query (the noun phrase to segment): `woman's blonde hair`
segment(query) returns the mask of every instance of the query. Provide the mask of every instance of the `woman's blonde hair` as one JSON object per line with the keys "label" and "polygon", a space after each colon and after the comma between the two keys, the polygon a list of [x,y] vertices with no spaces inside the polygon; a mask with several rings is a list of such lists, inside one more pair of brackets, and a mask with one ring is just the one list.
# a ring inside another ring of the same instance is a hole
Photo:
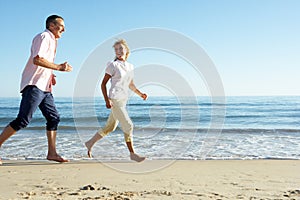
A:
{"label": "woman's blonde hair", "polygon": [[119,44],[123,45],[126,49],[126,52],[125,59],[126,61],[129,56],[130,52],[130,51],[129,47],[126,41],[127,40],[122,39],[118,39],[114,44],[113,47],[114,47]]}

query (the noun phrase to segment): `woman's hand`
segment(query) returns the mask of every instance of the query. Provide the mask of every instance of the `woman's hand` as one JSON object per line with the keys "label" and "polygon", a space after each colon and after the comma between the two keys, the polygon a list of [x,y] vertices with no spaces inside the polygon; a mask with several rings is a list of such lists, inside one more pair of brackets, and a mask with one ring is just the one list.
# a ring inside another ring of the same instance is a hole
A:
{"label": "woman's hand", "polygon": [[106,103],[106,108],[110,109],[112,106],[112,102],[109,100],[107,100]]}
{"label": "woman's hand", "polygon": [[147,94],[143,93],[142,92],[141,97],[144,101],[145,100],[147,99]]}

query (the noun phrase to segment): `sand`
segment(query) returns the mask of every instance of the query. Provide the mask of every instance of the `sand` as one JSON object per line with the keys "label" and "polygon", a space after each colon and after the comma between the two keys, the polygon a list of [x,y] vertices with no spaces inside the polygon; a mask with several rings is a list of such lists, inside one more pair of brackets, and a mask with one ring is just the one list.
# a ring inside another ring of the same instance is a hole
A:
{"label": "sand", "polygon": [[155,199],[159,200],[170,199],[267,199],[300,199],[300,161],[296,160],[221,160],[199,161],[173,161],[149,160],[142,163],[126,162],[111,162],[103,163],[93,160],[87,161],[75,161],[68,163],[60,164],[47,161],[3,161],[3,165],[0,168],[0,199],[65,199],[79,199],[83,200],[92,199]]}

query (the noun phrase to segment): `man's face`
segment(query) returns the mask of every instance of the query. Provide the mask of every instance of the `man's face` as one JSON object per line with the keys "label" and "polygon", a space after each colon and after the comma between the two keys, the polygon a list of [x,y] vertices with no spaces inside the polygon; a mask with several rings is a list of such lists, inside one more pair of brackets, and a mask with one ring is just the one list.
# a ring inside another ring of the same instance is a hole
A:
{"label": "man's face", "polygon": [[54,34],[55,38],[61,38],[62,34],[65,30],[65,25],[63,20],[59,18],[58,19],[57,17],[56,22],[50,24],[49,30]]}

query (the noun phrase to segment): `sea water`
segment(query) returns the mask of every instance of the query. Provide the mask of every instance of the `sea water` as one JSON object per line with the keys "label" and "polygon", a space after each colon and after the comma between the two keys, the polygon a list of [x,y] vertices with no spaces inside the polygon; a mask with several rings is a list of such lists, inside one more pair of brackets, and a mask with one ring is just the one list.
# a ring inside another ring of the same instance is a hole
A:
{"label": "sea water", "polygon": [[[252,97],[227,97],[216,100],[210,97],[150,97],[146,102],[136,97],[130,97],[127,106],[128,113],[134,124],[133,142],[136,152],[150,159],[192,159],[300,159],[300,96],[280,96]],[[57,135],[57,151],[63,156],[72,160],[78,160],[87,159],[84,142],[94,135],[99,128],[104,126],[111,111],[106,108],[102,97],[95,98],[55,98],[57,108],[60,114],[60,122]],[[45,132],[45,119],[38,109],[34,115],[32,120],[28,127],[19,131],[1,146],[0,155],[3,160],[45,159],[47,152],[47,140]],[[93,148],[93,154],[96,159],[105,160],[128,160],[128,152],[120,124],[117,129],[97,143]],[[19,108],[20,98],[0,98],[0,130],[16,117]]]}

